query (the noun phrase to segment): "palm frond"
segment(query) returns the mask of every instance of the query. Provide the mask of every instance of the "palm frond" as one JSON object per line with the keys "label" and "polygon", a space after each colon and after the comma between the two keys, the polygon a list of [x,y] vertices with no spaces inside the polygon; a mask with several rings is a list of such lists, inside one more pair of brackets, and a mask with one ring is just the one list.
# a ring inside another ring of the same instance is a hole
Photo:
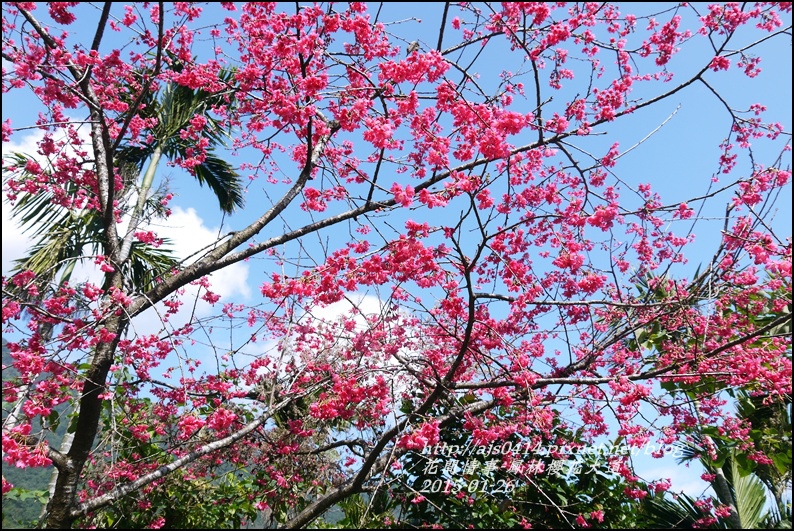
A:
{"label": "palm frond", "polygon": [[116,150],[116,164],[118,168],[128,164],[136,167],[139,172],[143,170],[145,162],[151,157],[154,152],[154,144],[148,145],[125,145]]}
{"label": "palm frond", "polygon": [[[644,499],[640,507],[640,522],[644,528],[655,529],[689,529],[694,527],[697,521],[710,515],[698,508],[695,504],[695,499],[682,493],[675,496],[673,500],[662,494],[652,494]],[[725,523],[719,522],[710,528],[725,529]]]}
{"label": "palm frond", "polygon": [[[204,162],[194,168],[193,172],[200,185],[207,184],[217,197],[221,210],[228,214],[244,204],[243,185],[239,175],[228,162],[214,154],[213,148],[224,145],[229,136],[229,128],[210,113],[213,105],[230,104],[223,96],[200,90],[195,90],[172,82],[167,84],[151,107],[159,120],[152,130],[153,142],[145,146],[122,146],[118,151],[117,160],[135,164],[141,172],[145,163],[158,147],[166,157],[172,160],[187,158],[188,149],[192,146],[192,141],[182,138],[180,132],[190,126],[190,121],[197,115],[203,115],[207,122],[200,133],[201,137],[209,141],[209,145]],[[220,78],[231,81],[233,74],[229,71],[222,71]]]}
{"label": "palm frond", "polygon": [[[53,203],[55,198],[51,192],[43,191],[35,194],[21,193],[12,207],[12,217],[18,219],[23,232],[28,233],[32,232],[31,236],[35,239],[41,238],[41,233],[50,225],[57,223],[63,225],[70,214],[68,210]],[[35,160],[32,156],[21,153],[13,153],[5,157],[3,173],[7,175],[16,175],[22,180],[36,178],[25,171],[26,162]],[[65,193],[72,196],[76,195],[78,189],[77,185],[71,182],[66,182],[63,186]]]}
{"label": "palm frond", "polygon": [[[193,170],[195,177],[202,186],[206,183],[215,195],[223,212],[230,213],[244,204],[244,190],[240,177],[231,165],[213,152],[213,148],[222,145],[229,136],[229,127],[212,114],[215,105],[234,106],[233,91],[222,94],[193,89],[170,81],[158,92],[147,92],[141,101],[145,104],[138,110],[141,117],[158,119],[149,131],[153,141],[145,144],[128,144],[120,146],[114,154],[114,162],[125,186],[118,200],[127,200],[147,163],[156,167],[159,156],[153,158],[154,153],[161,153],[170,159],[185,158],[194,140],[182,138],[181,133],[196,115],[206,117],[206,123],[199,135],[210,142],[205,160]],[[100,254],[105,232],[99,213],[88,210],[72,210],[59,206],[53,193],[42,192],[35,194],[21,194],[12,209],[12,215],[24,232],[29,233],[34,241],[26,256],[15,262],[14,270],[34,270],[41,284],[53,287],[69,279],[76,264],[92,254]],[[167,275],[178,263],[172,251],[136,242],[131,247],[130,260],[124,271],[127,283],[132,289],[145,291],[151,288],[159,277]],[[10,161],[3,166],[4,177],[10,173],[23,179],[26,165],[35,158],[25,154],[15,153],[6,157]],[[155,197],[146,200],[140,219],[150,219],[161,216],[163,208]],[[62,188],[67,196],[76,197],[80,191],[78,184],[66,183]],[[218,77],[231,85],[235,74],[232,70],[223,70]],[[139,193],[148,194],[149,186],[139,185]]]}
{"label": "palm frond", "polygon": [[[179,262],[174,256],[171,249],[156,248],[151,245],[140,242],[134,242],[131,248],[130,259],[128,267],[128,276],[134,288],[144,292],[152,288],[159,280],[169,275]],[[164,239],[161,246],[170,246],[170,240]]]}
{"label": "palm frond", "polygon": [[753,529],[760,528],[762,523],[767,516],[764,510],[767,499],[767,491],[762,481],[754,474],[750,473],[742,474],[735,460],[731,459],[731,465],[732,479],[731,483],[735,494],[736,508],[743,529]]}
{"label": "palm frond", "polygon": [[239,175],[228,162],[214,155],[214,153],[208,152],[203,163],[195,167],[195,175],[200,184],[206,183],[217,197],[222,210],[227,213],[231,213],[238,207],[242,207],[244,203],[243,188]]}
{"label": "palm frond", "polygon": [[676,442],[675,445],[677,451],[676,464],[682,464],[690,462],[696,459],[701,459],[705,452],[701,437],[696,433],[692,435],[692,441],[688,441]]}

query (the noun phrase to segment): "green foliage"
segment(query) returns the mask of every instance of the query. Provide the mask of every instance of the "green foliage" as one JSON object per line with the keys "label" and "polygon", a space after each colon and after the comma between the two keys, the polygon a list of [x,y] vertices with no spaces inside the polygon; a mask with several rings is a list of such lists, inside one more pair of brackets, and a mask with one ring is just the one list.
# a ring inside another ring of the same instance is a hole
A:
{"label": "green foliage", "polygon": [[[17,218],[24,231],[30,233],[34,241],[26,256],[15,261],[14,271],[33,270],[37,275],[37,282],[41,285],[62,285],[70,279],[76,265],[81,261],[102,253],[103,221],[99,211],[86,209],[75,211],[53,206],[55,198],[51,192],[40,192],[36,194],[21,194],[12,208],[12,216]],[[168,273],[178,263],[169,247],[169,241],[165,238],[159,247],[137,241],[132,244],[130,260],[125,265],[125,276],[135,288],[144,291],[152,287],[157,278]],[[8,174],[20,172],[12,168],[23,168],[28,160],[34,160],[29,155],[14,153],[9,156],[10,165],[4,167],[4,173]],[[144,211],[148,217],[163,211],[158,197],[152,197],[144,204]],[[78,186],[67,182],[64,186],[70,198],[78,196]],[[17,178],[27,179],[25,171],[21,171]],[[9,289],[15,289],[14,285],[9,284]],[[126,194],[132,189],[126,188]],[[125,191],[119,194],[124,197]]]}
{"label": "green foliage", "polygon": [[[384,482],[385,490],[393,501],[391,527],[419,527],[429,525],[453,528],[505,529],[530,524],[535,528],[579,528],[582,517],[592,527],[633,527],[639,503],[624,494],[627,487],[646,488],[642,482],[631,484],[610,468],[610,458],[621,458],[607,453],[606,446],[595,448],[584,441],[557,419],[552,436],[548,437],[539,432],[533,434],[534,443],[530,443],[530,435],[521,438],[517,435],[485,445],[476,445],[469,430],[464,428],[462,419],[454,418],[441,428],[439,444],[422,452],[408,452],[401,460],[401,469]],[[561,441],[584,449],[574,454],[555,453],[548,449]],[[372,520],[358,521],[345,505],[341,505],[349,524],[357,522],[362,526],[372,525]],[[510,418],[512,414],[509,408],[499,408],[500,419]],[[469,396],[460,400],[461,405],[467,403],[475,397]]]}
{"label": "green foliage", "polygon": [[362,494],[353,495],[340,502],[339,507],[342,512],[342,518],[335,523],[332,527],[344,529],[383,528],[387,527],[393,519],[393,513],[394,501],[384,491],[379,491],[373,496]]}
{"label": "green foliage", "polygon": [[[62,272],[58,285],[68,280],[77,262],[84,256],[83,249],[88,245],[95,253],[101,242],[98,236],[102,234],[101,216],[95,211],[72,212],[64,208],[54,207],[55,197],[51,192],[40,192],[36,194],[22,193],[12,208],[12,216],[17,218],[24,231],[30,233],[34,242],[25,258],[16,260],[14,270],[18,271],[29,270],[36,272],[39,278],[50,283],[55,283],[58,271]],[[14,168],[24,168],[28,162],[34,160],[32,156],[14,152],[4,162],[3,171],[5,175],[17,174],[17,178],[22,180],[35,177]],[[64,183],[68,196],[77,197],[79,187],[73,183]]]}
{"label": "green foliage", "polygon": [[[24,529],[35,527],[48,497],[48,483],[54,467],[30,468],[21,469],[2,461],[2,476],[15,487],[3,497],[3,515],[2,524],[4,529]],[[67,430],[67,423],[60,423],[61,417],[65,416],[69,406],[64,403],[55,407],[45,423],[44,438],[51,445],[57,445]],[[2,382],[14,382],[18,377],[18,372],[11,364],[13,360],[7,348],[5,339],[2,341],[2,365],[9,368],[3,370]],[[2,418],[5,421],[9,411],[3,408]]]}
{"label": "green foliage", "polygon": [[[696,527],[698,521],[711,516],[709,512],[699,508],[695,504],[696,500],[685,494],[674,495],[650,493],[639,505],[637,516],[637,527],[647,529],[688,529]],[[724,521],[718,521],[707,528],[726,528]]]}
{"label": "green foliage", "polygon": [[743,529],[756,529],[761,527],[761,523],[766,519],[764,508],[767,499],[766,490],[760,479],[754,474],[739,466],[737,459],[731,459],[730,463],[731,467],[732,487],[736,503],[736,509]]}
{"label": "green foliage", "polygon": [[161,518],[164,528],[207,529],[237,529],[256,520],[259,513],[247,494],[252,490],[251,475],[246,472],[238,473],[231,472],[210,480],[191,478],[180,470],[152,488],[148,488],[135,496],[126,497],[102,509],[85,520],[84,525],[93,525],[102,528],[141,529],[150,527],[152,523]]}
{"label": "green foliage", "polygon": [[[234,529],[255,521],[259,514],[250,493],[256,490],[253,483],[256,476],[249,470],[239,469],[230,464],[216,464],[214,459],[197,460],[186,467],[178,470],[132,494],[115,501],[83,519],[80,523],[86,527],[133,529],[147,528],[157,521],[167,528],[201,528]],[[113,434],[107,444],[119,459],[145,463],[150,466],[167,464],[172,460],[165,450],[172,432],[159,436],[150,429],[148,437],[135,437],[131,428],[138,426],[150,426],[155,403],[150,399],[125,400],[124,385],[117,385],[114,399],[105,401],[103,411],[103,434]],[[104,469],[88,467],[85,475],[101,488],[116,487],[114,482],[104,483]],[[116,375],[120,382],[129,381],[131,377],[126,368]],[[206,406],[203,414],[209,414],[213,408]]]}
{"label": "green foliage", "polygon": [[[142,172],[146,163],[158,150],[171,160],[187,158],[187,152],[193,141],[181,138],[180,132],[190,127],[190,121],[200,115],[207,123],[201,130],[200,135],[209,141],[209,147],[204,160],[193,168],[194,175],[201,185],[207,184],[214,193],[223,212],[230,213],[244,204],[244,192],[241,180],[231,164],[214,154],[214,148],[223,145],[230,131],[212,113],[213,106],[234,106],[233,92],[212,93],[199,89],[193,89],[170,82],[158,93],[150,93],[144,96],[145,107],[141,113],[141,118],[157,118],[157,124],[150,130],[154,141],[145,145],[131,144],[120,147],[116,152],[118,164],[123,167],[128,165]],[[220,81],[232,85],[234,71],[228,70],[219,74]]]}
{"label": "green foliage", "polygon": [[[738,416],[749,422],[752,427],[749,439],[754,445],[750,448],[720,434],[716,429],[702,427],[692,435],[692,442],[682,445],[680,463],[698,459],[707,472],[722,475],[728,483],[730,499],[724,499],[725,494],[718,496],[720,503],[734,505],[742,528],[773,528],[790,520],[791,506],[783,501],[783,493],[791,481],[791,431],[790,400],[769,402],[769,397],[753,396],[742,390],[736,392]],[[705,449],[707,436],[717,455],[713,459]],[[770,459],[771,463],[750,456],[760,454]],[[776,501],[772,506],[767,508],[769,496]],[[721,519],[723,525],[728,526],[727,522]]]}
{"label": "green foliage", "polygon": [[[48,490],[37,489],[33,490],[15,487],[3,496],[2,527],[6,529],[26,529],[35,527],[43,506],[47,502]],[[27,473],[23,474],[7,474],[7,470],[4,464],[3,473],[7,480],[13,483],[21,481],[28,483],[40,483],[46,486],[49,475],[45,469],[39,469],[41,473],[32,475]],[[9,466],[8,471],[12,470]]]}
{"label": "green foliage", "polygon": [[[723,392],[736,399],[737,416],[751,426],[748,441],[738,441],[726,436],[716,426],[696,426],[690,430],[691,441],[680,445],[681,453],[679,463],[698,459],[707,472],[716,476],[713,485],[718,496],[714,503],[735,507],[735,518],[718,517],[715,526],[725,528],[737,525],[746,528],[772,528],[790,519],[791,508],[782,499],[783,492],[790,483],[792,466],[790,396],[774,397],[758,394],[752,389],[732,389],[712,377],[702,376],[696,385],[679,381],[666,381],[661,383],[662,388],[673,394],[683,394],[696,405],[704,397],[717,395]],[[791,285],[789,279],[772,277],[768,284],[774,288],[746,295],[746,300],[741,303],[735,302],[721,309],[723,319],[739,316],[755,330],[766,329],[765,333],[748,342],[747,348],[762,348],[776,337],[791,335]],[[709,515],[696,508],[688,497],[680,497],[674,502],[668,499],[649,501],[645,506],[649,523],[663,527],[673,527],[673,521],[661,519],[659,515],[666,512],[683,525]],[[705,340],[686,328],[671,333],[663,331],[657,322],[638,330],[630,344],[630,348],[641,348],[662,353],[671,340],[690,343],[694,348]],[[660,287],[665,285],[664,278],[648,276],[637,284],[638,290],[650,300],[665,300],[670,294]],[[705,287],[709,282],[709,276],[698,272],[683,299],[693,306],[716,294],[707,294]],[[776,502],[766,511],[769,493]],[[767,463],[759,454],[772,461]],[[715,453],[711,458],[708,447]]]}

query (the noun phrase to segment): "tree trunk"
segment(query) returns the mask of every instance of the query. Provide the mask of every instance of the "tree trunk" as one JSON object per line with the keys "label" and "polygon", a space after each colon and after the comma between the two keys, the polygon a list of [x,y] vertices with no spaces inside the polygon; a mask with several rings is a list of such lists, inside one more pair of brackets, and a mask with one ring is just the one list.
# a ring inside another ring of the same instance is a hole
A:
{"label": "tree trunk", "polygon": [[106,381],[120,337],[129,322],[123,313],[121,316],[112,316],[104,323],[107,331],[116,334],[111,342],[98,342],[91,367],[87,374],[80,399],[78,418],[71,446],[61,462],[56,462],[58,473],[54,491],[48,503],[43,527],[47,529],[70,529],[76,517],[72,515],[72,510],[76,507],[78,486],[80,476],[93,446],[98,429],[102,408],[102,396],[106,391]]}

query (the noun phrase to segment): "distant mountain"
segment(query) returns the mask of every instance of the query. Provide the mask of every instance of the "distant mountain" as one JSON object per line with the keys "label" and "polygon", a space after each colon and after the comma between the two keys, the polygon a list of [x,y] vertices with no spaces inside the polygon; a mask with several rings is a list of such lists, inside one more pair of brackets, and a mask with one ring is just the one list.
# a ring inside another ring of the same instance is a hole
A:
{"label": "distant mountain", "polygon": [[[33,527],[41,513],[53,467],[21,469],[2,461],[2,476],[16,488],[3,497],[2,512],[2,529],[25,529]],[[19,374],[17,370],[12,367],[13,360],[7,346],[7,340],[2,338],[2,378],[5,387],[5,382],[14,380]],[[58,443],[66,432],[68,423],[65,418],[60,424],[55,432],[47,434],[47,441]],[[14,404],[3,403],[2,419],[5,420]],[[68,404],[63,404],[54,409],[61,414],[67,412]]]}

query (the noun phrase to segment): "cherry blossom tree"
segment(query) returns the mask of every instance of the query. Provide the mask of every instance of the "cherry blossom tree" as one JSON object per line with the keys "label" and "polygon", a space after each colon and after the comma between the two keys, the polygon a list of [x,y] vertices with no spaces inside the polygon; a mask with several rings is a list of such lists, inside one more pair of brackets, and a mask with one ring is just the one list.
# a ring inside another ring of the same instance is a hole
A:
{"label": "cherry blossom tree", "polygon": [[[476,447],[532,448],[553,444],[559,453],[618,436],[630,449],[655,445],[657,458],[701,425],[741,444],[751,460],[769,460],[748,435],[752,426],[733,412],[723,391],[740,388],[773,402],[791,394],[790,334],[777,333],[791,318],[791,229],[775,219],[777,200],[790,194],[790,135],[761,102],[746,103],[734,83],[761,84],[763,53],[774,47],[791,51],[791,3],[662,4],[540,3],[416,4],[422,22],[389,4],[172,3],[102,4],[12,2],[3,5],[3,101],[35,102],[37,116],[27,123],[3,121],[3,142],[36,130],[38,153],[4,158],[6,200],[47,195],[56,210],[94,213],[96,250],[82,250],[101,277],[53,284],[53,276],[26,270],[3,278],[2,320],[17,377],[3,383],[3,403],[20,411],[3,428],[3,460],[20,468],[54,466],[59,474],[42,521],[45,527],[73,527],[103,509],[181,481],[213,478],[224,465],[246,472],[247,499],[283,527],[308,527],[336,504],[411,484],[399,467],[409,453],[430,455],[447,427],[461,425]],[[133,242],[155,245],[172,209],[167,172],[152,159],[164,143],[153,96],[169,87],[208,94],[211,105],[179,125],[169,171],[200,178],[201,166],[216,161],[247,179],[244,208],[224,220],[216,241],[200,249],[177,249],[180,260],[152,273],[153,283],[130,282]],[[212,284],[219,274],[243,263],[264,273],[256,297],[226,300]],[[663,136],[679,119],[678,106],[696,100],[702,132],[695,147]],[[612,458],[610,466],[627,481],[626,495],[637,499],[670,487],[664,478],[639,483],[625,457]],[[54,407],[70,403],[70,447],[61,451],[43,441],[55,425]],[[522,449],[499,454],[500,467],[532,479]],[[207,138],[215,130],[230,130],[233,140],[224,152]],[[667,186],[662,176],[684,168],[686,185]],[[159,171],[129,172],[129,150],[140,154],[135,165]],[[574,522],[584,526],[602,516],[586,510]],[[157,508],[150,509],[152,528],[168,524]]]}

